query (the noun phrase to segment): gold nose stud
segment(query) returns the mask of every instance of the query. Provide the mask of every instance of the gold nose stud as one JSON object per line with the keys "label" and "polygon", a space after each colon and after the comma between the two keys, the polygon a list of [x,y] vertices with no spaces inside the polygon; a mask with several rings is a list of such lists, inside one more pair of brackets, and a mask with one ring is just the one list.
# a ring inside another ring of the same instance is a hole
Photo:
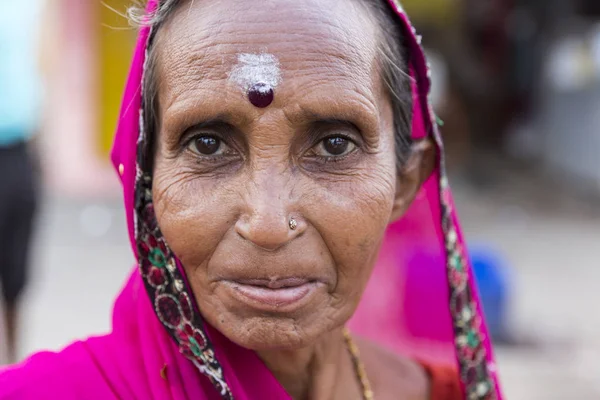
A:
{"label": "gold nose stud", "polygon": [[289,221],[289,227],[291,230],[295,230],[296,229],[298,224],[297,225],[297,221],[293,218],[292,217]]}

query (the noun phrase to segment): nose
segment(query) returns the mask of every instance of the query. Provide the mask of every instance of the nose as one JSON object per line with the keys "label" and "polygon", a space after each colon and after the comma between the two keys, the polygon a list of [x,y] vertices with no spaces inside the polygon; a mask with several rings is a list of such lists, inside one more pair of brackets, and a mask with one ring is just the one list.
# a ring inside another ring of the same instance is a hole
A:
{"label": "nose", "polygon": [[[275,251],[281,248],[303,233],[305,224],[302,220],[297,217],[289,217],[289,219],[282,215],[276,216],[255,215],[248,219],[240,218],[236,224],[236,231],[242,238],[252,243],[259,248],[269,251]],[[290,222],[293,218],[295,224]],[[290,228],[294,225],[294,229]]]}
{"label": "nose", "polygon": [[257,184],[256,179],[249,184],[250,188],[245,197],[246,211],[240,217],[236,223],[235,228],[239,236],[266,251],[276,251],[303,234],[306,228],[306,222],[299,213],[292,211],[295,207],[290,195],[289,185],[270,175],[262,184]]}

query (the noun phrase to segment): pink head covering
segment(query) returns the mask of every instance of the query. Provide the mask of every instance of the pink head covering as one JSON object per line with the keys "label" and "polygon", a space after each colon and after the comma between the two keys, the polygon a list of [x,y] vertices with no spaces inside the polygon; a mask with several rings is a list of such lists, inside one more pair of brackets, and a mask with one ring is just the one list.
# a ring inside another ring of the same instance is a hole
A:
{"label": "pink head covering", "polygon": [[[289,399],[288,395],[254,353],[236,345],[203,322],[181,265],[164,240],[156,223],[150,190],[151,176],[143,164],[147,140],[143,129],[142,88],[147,49],[152,39],[151,27],[143,27],[140,32],[125,93],[112,155],[112,160],[122,180],[130,240],[139,265],[115,303],[112,332],[108,335],[74,343],[60,353],[39,353],[20,365],[0,373],[0,398],[37,399],[43,398],[128,399]],[[409,71],[413,81],[413,138],[433,137],[439,148],[437,167],[404,218],[389,228],[377,266],[357,312],[351,323],[353,329],[415,357],[456,362],[467,399],[501,399],[489,339],[445,174],[441,139],[428,99],[430,84],[426,62],[413,28],[397,0],[389,0],[403,25],[409,56]],[[149,0],[148,12],[156,8],[156,0]]]}

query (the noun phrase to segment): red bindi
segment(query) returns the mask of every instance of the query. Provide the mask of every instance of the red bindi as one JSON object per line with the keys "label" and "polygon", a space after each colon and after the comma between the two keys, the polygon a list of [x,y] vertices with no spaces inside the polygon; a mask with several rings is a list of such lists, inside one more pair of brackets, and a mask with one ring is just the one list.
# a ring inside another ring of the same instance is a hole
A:
{"label": "red bindi", "polygon": [[264,108],[269,106],[273,102],[274,98],[274,93],[273,89],[270,85],[263,83],[257,83],[250,88],[248,92],[248,98],[251,103],[255,106],[259,108]]}

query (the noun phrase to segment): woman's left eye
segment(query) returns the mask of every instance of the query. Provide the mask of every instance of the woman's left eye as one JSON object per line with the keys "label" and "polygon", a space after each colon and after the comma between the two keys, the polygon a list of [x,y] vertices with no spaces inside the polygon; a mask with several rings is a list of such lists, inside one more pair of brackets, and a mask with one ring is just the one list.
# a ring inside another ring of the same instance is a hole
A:
{"label": "woman's left eye", "polygon": [[315,149],[316,156],[333,157],[339,157],[347,154],[351,152],[356,148],[356,144],[348,138],[341,136],[331,136],[324,139],[318,143]]}

